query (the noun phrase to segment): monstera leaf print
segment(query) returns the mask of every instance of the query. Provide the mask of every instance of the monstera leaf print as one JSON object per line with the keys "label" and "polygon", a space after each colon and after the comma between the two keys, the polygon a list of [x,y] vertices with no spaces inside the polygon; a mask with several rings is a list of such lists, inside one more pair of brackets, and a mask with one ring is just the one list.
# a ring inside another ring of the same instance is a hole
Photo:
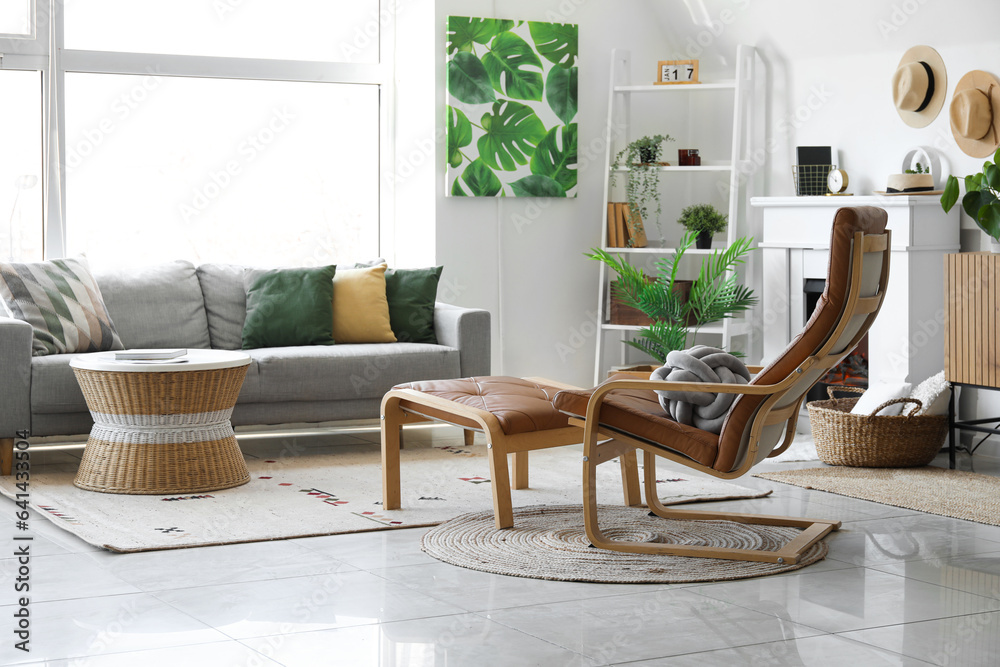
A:
{"label": "monstera leaf print", "polygon": [[472,129],[470,121],[461,110],[448,106],[448,129],[447,133],[448,143],[448,162],[450,166],[456,168],[460,166],[464,158],[460,149],[472,143]]}
{"label": "monstera leaf print", "polygon": [[541,100],[543,88],[542,63],[538,56],[522,38],[511,32],[505,32],[494,39],[490,46],[490,50],[483,56],[482,61],[495,90],[513,98],[524,100]]}
{"label": "monstera leaf print", "polygon": [[470,164],[463,172],[460,180],[465,182],[469,189],[468,195],[462,188],[459,179],[455,180],[452,189],[452,195],[461,196],[481,196],[492,197],[502,193],[502,184],[496,175],[480,158]]}
{"label": "monstera leaf print", "polygon": [[475,55],[465,52],[458,52],[448,64],[447,76],[449,93],[459,101],[471,104],[477,104],[495,101],[495,94],[486,69],[480,60]]}
{"label": "monstera leaf print", "polygon": [[544,126],[532,109],[526,105],[511,101],[498,101],[493,104],[491,113],[484,114],[480,122],[485,133],[479,140],[477,145],[481,159],[485,164],[494,169],[498,168],[509,171],[515,170],[518,165],[526,165],[534,153],[536,145],[546,134]]}
{"label": "monstera leaf print", "polygon": [[577,113],[578,105],[577,85],[578,71],[577,67],[568,68],[552,67],[546,80],[545,98],[553,112],[566,124],[570,123]]}
{"label": "monstera leaf print", "polygon": [[547,177],[559,185],[564,192],[569,190],[577,185],[577,125],[574,123],[566,126],[557,126],[550,130],[538,144],[531,159],[530,164],[532,174]]}
{"label": "monstera leaf print", "polygon": [[514,21],[508,20],[462,17],[453,16],[448,18],[448,39],[447,52],[450,56],[458,51],[475,53],[475,44],[487,45],[497,35],[510,29],[514,26]]}
{"label": "monstera leaf print", "polygon": [[566,68],[572,67],[575,63],[578,52],[578,27],[574,24],[565,24],[534,22],[528,22],[529,28],[532,39],[539,54],[551,62],[561,67]]}
{"label": "monstera leaf print", "polygon": [[554,180],[546,176],[538,175],[531,175],[515,181],[510,184],[515,196],[520,197],[566,197],[566,191]]}
{"label": "monstera leaf print", "polygon": [[447,24],[446,183],[447,193],[452,196],[477,197],[573,197],[577,196],[578,110],[578,31],[575,25],[487,18],[449,17]]}

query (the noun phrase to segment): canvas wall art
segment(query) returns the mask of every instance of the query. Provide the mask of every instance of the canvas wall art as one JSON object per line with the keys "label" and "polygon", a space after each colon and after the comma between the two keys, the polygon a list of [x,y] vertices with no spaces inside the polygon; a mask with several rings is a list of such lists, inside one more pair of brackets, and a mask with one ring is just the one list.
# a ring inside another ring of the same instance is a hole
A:
{"label": "canvas wall art", "polygon": [[450,16],[447,25],[447,165],[446,188],[449,196],[504,197],[575,197],[577,192],[577,135],[578,25]]}

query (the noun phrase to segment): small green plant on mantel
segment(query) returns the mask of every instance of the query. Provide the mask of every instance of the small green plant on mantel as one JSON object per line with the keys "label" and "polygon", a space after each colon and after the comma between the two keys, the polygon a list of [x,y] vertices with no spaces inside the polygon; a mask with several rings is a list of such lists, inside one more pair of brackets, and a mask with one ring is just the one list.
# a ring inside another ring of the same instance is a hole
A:
{"label": "small green plant on mantel", "polygon": [[614,157],[609,182],[612,187],[616,184],[617,170],[624,166],[628,171],[626,182],[626,198],[631,212],[638,213],[643,221],[648,221],[650,208],[655,204],[653,211],[655,215],[654,220],[662,240],[663,235],[660,223],[661,204],[659,190],[659,164],[663,149],[663,143],[675,140],[668,135],[657,134],[651,137],[646,136],[631,142]]}
{"label": "small green plant on mantel", "polygon": [[[984,163],[982,171],[964,177],[966,193],[962,199],[962,206],[965,211],[987,235],[995,241],[1000,241],[1000,165],[1000,150],[996,151],[992,161],[988,160]],[[959,194],[959,182],[955,176],[949,174],[941,199],[942,208],[948,213],[958,200]]]}
{"label": "small green plant on mantel", "polygon": [[711,236],[725,229],[727,225],[727,216],[722,214],[712,204],[694,204],[683,209],[677,222],[683,226],[689,231],[695,233],[697,237],[697,248],[702,249],[707,249],[711,247]]}
{"label": "small green plant on mantel", "polygon": [[915,169],[906,169],[903,173],[912,174],[921,174],[930,173],[929,167],[925,169],[920,162],[916,162]]}
{"label": "small green plant on mantel", "polygon": [[692,346],[701,327],[744,311],[758,302],[752,289],[738,283],[735,268],[744,263],[747,255],[752,249],[753,238],[739,238],[726,250],[717,250],[703,261],[686,300],[675,288],[679,282],[678,276],[680,259],[695,241],[696,235],[691,231],[684,235],[675,253],[657,260],[655,281],[650,282],[643,270],[604,250],[594,249],[585,254],[588,258],[603,262],[617,273],[618,279],[614,286],[614,294],[620,297],[625,305],[638,309],[651,318],[652,324],[641,329],[637,340],[626,340],[625,343],[649,355],[663,365],[670,351],[687,349],[689,334]]}

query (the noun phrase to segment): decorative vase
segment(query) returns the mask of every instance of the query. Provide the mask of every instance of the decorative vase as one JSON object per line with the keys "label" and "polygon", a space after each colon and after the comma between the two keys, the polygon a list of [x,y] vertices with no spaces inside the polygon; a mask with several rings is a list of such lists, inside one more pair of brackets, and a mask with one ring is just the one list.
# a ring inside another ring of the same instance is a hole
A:
{"label": "decorative vase", "polygon": [[712,242],[712,234],[708,232],[700,232],[696,238],[696,249],[710,249]]}

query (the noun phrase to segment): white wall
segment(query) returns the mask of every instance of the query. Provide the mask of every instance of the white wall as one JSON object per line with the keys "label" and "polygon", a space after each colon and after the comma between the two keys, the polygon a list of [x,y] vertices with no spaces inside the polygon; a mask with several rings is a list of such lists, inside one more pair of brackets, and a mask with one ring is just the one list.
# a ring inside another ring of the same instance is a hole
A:
{"label": "white wall", "polygon": [[[433,135],[443,127],[445,19],[449,14],[569,22],[580,24],[580,195],[574,200],[445,198],[443,136],[438,134],[432,181],[428,166],[408,181],[411,191],[397,201],[397,230],[411,224],[409,241],[397,245],[402,258],[420,236],[435,230],[433,260],[445,266],[446,291],[441,297],[458,304],[487,308],[494,316],[494,373],[547,376],[587,386],[592,381],[594,344],[593,315],[596,306],[597,266],[581,254],[600,241],[600,209],[610,50],[615,47],[631,48],[634,80],[649,79],[656,60],[698,57],[703,77],[730,77],[737,43],[756,45],[766,65],[766,160],[760,171],[765,195],[793,195],[790,171],[795,145],[833,145],[840,149],[840,164],[851,174],[851,191],[862,194],[884,187],[887,174],[898,172],[904,153],[914,145],[938,146],[958,175],[977,169],[981,161],[962,154],[951,138],[946,108],[928,128],[914,129],[904,124],[893,109],[889,81],[901,56],[911,45],[926,44],[939,50],[948,69],[950,92],[963,73],[978,68],[1000,74],[1000,41],[993,35],[1000,24],[1000,3],[990,0],[846,0],[836,3],[803,2],[799,0],[438,0],[433,3],[433,21],[419,20],[420,31],[431,29],[435,40],[412,40],[412,59],[400,48],[400,77],[416,77],[422,84],[400,94],[401,133],[397,157],[415,150],[418,140]],[[985,237],[966,219],[962,248],[977,250]],[[428,9],[431,0],[406,0],[403,4]],[[431,258],[428,249],[417,247],[413,261]],[[434,83],[432,104],[428,92],[431,75]]]}

